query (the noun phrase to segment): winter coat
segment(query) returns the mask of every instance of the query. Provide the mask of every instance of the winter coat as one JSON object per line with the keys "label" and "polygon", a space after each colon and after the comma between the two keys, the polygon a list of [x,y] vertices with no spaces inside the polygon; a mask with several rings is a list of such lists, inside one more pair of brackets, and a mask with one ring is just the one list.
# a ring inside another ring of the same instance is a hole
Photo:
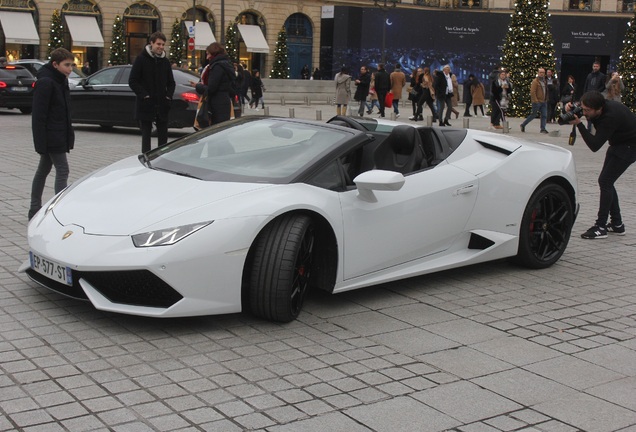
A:
{"label": "winter coat", "polygon": [[356,85],[356,90],[354,96],[354,100],[359,101],[365,101],[369,93],[370,86],[371,80],[371,72],[367,72],[359,76],[358,81],[359,81]]}
{"label": "winter coat", "polygon": [[[434,77],[433,87],[438,98],[444,98],[447,93],[448,84],[445,76],[442,71],[436,71]],[[454,74],[450,73],[451,79],[453,78]]]}
{"label": "winter coat", "polygon": [[376,92],[381,93],[385,93],[389,91],[390,87],[390,77],[386,70],[382,69],[383,70],[378,70],[375,74],[375,88]]}
{"label": "winter coat", "polygon": [[351,78],[348,74],[344,73],[338,73],[335,78],[336,84],[336,97],[335,103],[342,105],[347,105],[351,98],[351,90],[350,88]]}
{"label": "winter coat", "polygon": [[393,100],[399,100],[401,97],[403,89],[406,84],[406,78],[404,73],[400,70],[392,72],[390,75],[391,91],[394,97]]}
{"label": "winter coat", "polygon": [[459,93],[458,89],[459,87],[458,82],[455,75],[453,74],[451,75],[453,90],[453,95],[451,99],[451,106],[453,107],[457,107],[458,105],[458,97]]}
{"label": "winter coat", "polygon": [[232,91],[232,82],[235,78],[236,74],[233,66],[226,55],[218,55],[210,61],[206,71],[202,77],[202,82],[196,85],[197,92],[201,94],[207,91],[208,110],[210,117],[210,125],[217,124],[231,119],[232,102],[230,94]]}
{"label": "winter coat", "polygon": [[175,82],[171,66],[164,52],[160,57],[155,56],[152,52],[148,44],[139,56],[137,56],[131,70],[129,78],[129,85],[136,95],[136,104],[135,119],[142,121],[152,121],[156,119],[167,121],[173,95],[175,88]]}
{"label": "winter coat", "polygon": [[483,83],[479,82],[476,82],[471,85],[472,105],[485,105],[485,89]]}
{"label": "winter coat", "polygon": [[250,86],[251,93],[252,99],[251,103],[258,103],[259,99],[263,97],[263,83],[260,76],[255,75],[251,77]]}
{"label": "winter coat", "polygon": [[40,154],[69,152],[74,146],[75,136],[71,121],[70,95],[67,77],[56,69],[48,62],[37,73],[37,80],[33,96],[32,113],[32,132],[35,151]]}
{"label": "winter coat", "polygon": [[467,79],[463,84],[463,89],[462,102],[466,104],[472,104],[472,98],[471,87],[474,81],[474,79]]}
{"label": "winter coat", "polygon": [[544,79],[537,78],[532,81],[531,86],[530,95],[531,99],[531,103],[544,103],[548,101],[547,89],[547,85]]}

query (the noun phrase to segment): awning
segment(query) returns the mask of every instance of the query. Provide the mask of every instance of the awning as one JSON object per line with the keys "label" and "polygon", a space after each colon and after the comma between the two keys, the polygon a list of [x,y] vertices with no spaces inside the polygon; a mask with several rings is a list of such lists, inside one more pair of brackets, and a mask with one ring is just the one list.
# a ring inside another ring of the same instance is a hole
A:
{"label": "awning", "polygon": [[[195,45],[195,50],[205,50],[211,43],[216,42],[215,38],[210,25],[208,22],[196,22],[194,27],[195,31],[194,33]],[[192,25],[192,21],[185,21],[186,28],[188,28]]]}
{"label": "awning", "polygon": [[0,21],[5,37],[5,41],[8,43],[35,45],[39,45],[40,42],[38,33],[31,13],[18,12],[0,11]]}
{"label": "awning", "polygon": [[64,15],[67,25],[69,29],[74,46],[100,47],[104,47],[104,41],[95,16]]}
{"label": "awning", "polygon": [[256,25],[250,25],[238,24],[237,26],[240,33],[247,48],[247,52],[262,53],[269,53],[269,47],[260,27]]}

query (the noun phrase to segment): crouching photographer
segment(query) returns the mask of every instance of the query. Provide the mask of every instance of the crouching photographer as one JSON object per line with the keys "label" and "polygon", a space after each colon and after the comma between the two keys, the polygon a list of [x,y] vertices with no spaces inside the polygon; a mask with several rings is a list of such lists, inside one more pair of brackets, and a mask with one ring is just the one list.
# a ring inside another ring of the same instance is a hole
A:
{"label": "crouching photographer", "polygon": [[[565,106],[566,111],[560,120],[576,126],[587,146],[594,152],[598,151],[605,143],[609,141],[609,146],[601,172],[598,179],[600,190],[600,201],[597,219],[594,225],[580,236],[585,239],[596,239],[607,238],[608,232],[620,235],[625,235],[625,227],[621,216],[618,196],[614,185],[617,180],[636,159],[636,116],[622,103],[605,99],[599,91],[591,91],[586,93],[580,98],[580,106],[569,103]],[[588,131],[581,121],[581,116],[585,116],[593,125],[595,129],[595,135]],[[610,225],[606,223],[611,216]]]}

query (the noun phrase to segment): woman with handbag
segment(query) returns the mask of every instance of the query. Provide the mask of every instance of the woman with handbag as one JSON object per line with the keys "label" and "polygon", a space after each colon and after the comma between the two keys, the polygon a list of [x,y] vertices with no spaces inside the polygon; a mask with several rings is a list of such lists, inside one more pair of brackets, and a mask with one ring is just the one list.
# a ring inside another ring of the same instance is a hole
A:
{"label": "woman with handbag", "polygon": [[434,102],[435,93],[433,85],[433,78],[431,75],[429,67],[424,67],[418,81],[418,85],[422,90],[420,97],[418,101],[416,114],[417,116],[417,120],[423,120],[423,106],[425,102],[431,111],[433,117],[433,121],[437,122],[437,111]]}
{"label": "woman with handbag", "polygon": [[413,116],[408,119],[416,121],[418,120],[417,112],[417,105],[423,89],[419,86],[418,81],[420,76],[423,72],[423,68],[417,68],[415,72],[411,76],[410,82],[410,86],[407,88],[408,98],[412,103],[412,108]]}
{"label": "woman with handbag", "polygon": [[231,119],[232,101],[230,95],[233,81],[235,78],[235,72],[233,64],[231,63],[223,46],[219,42],[215,42],[206,47],[206,56],[208,61],[208,65],[202,75],[200,83],[196,85],[197,92],[206,96],[207,100],[207,109],[211,126]]}
{"label": "woman with handbag", "polygon": [[347,115],[347,109],[348,103],[351,98],[351,78],[346,67],[342,67],[340,72],[336,75],[335,79],[336,83],[336,91],[335,100],[337,107],[337,115]]}

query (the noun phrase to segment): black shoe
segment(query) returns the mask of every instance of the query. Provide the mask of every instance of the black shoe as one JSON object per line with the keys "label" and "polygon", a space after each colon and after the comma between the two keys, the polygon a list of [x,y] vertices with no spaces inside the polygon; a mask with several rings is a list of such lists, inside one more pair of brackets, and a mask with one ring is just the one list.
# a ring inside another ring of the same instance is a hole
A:
{"label": "black shoe", "polygon": [[525,132],[525,127],[524,125],[520,125],[521,132]]}
{"label": "black shoe", "polygon": [[422,115],[418,115],[418,116],[417,120],[422,121],[423,121],[423,116]]}
{"label": "black shoe", "polygon": [[444,123],[445,126],[449,126],[449,127],[453,126],[447,121],[449,120],[445,120]]}
{"label": "black shoe", "polygon": [[28,212],[28,219],[29,221],[36,215],[39,210],[40,209],[30,209]]}
{"label": "black shoe", "polygon": [[625,236],[626,232],[624,224],[616,225],[612,223],[610,223],[607,227],[607,231],[608,233],[612,233],[621,236]]}
{"label": "black shoe", "polygon": [[539,132],[543,134],[547,134],[550,133],[546,130],[544,129]]}
{"label": "black shoe", "polygon": [[415,115],[408,118],[408,119],[412,121],[417,121],[418,119],[419,118]]}
{"label": "black shoe", "polygon": [[580,235],[584,239],[602,239],[607,238],[608,234],[607,235],[608,231],[605,227],[601,227],[597,225],[594,225],[584,233]]}
{"label": "black shoe", "polygon": [[468,114],[464,114],[463,117],[472,117],[472,115]]}
{"label": "black shoe", "polygon": [[371,110],[367,110],[367,114],[372,114],[373,111]]}

